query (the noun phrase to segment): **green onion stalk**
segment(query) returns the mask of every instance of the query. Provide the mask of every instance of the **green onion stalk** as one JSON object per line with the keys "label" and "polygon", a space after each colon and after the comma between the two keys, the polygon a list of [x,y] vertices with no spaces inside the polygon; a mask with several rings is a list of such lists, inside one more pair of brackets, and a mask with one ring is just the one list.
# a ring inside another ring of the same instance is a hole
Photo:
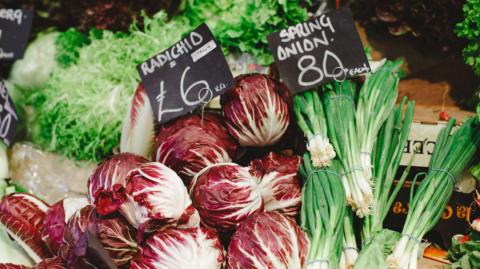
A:
{"label": "green onion stalk", "polygon": [[394,183],[401,161],[405,145],[409,135],[410,129],[414,114],[415,102],[411,101],[407,102],[407,98],[405,96],[399,105],[392,112],[380,130],[378,136],[377,141],[374,147],[372,156],[373,162],[373,175],[372,179],[375,203],[372,210],[372,214],[364,218],[362,229],[362,244],[365,245],[372,239],[374,235],[383,229],[383,222],[397,195],[405,181],[409,171],[409,165],[395,186]]}
{"label": "green onion stalk", "polygon": [[397,242],[391,255],[387,257],[387,262],[390,268],[411,269],[417,269],[417,259],[420,248],[420,244],[424,235],[434,227],[440,218],[445,207],[449,200],[455,185],[460,177],[470,166],[475,159],[479,156],[480,142],[480,122],[475,118],[470,118],[451,135],[455,123],[455,119],[451,119],[441,131],[437,139],[433,154],[430,161],[428,173],[425,178],[421,183],[413,196],[413,191],[411,192],[410,207],[404,227],[401,234],[401,239]]}
{"label": "green onion stalk", "polygon": [[330,166],[331,160],[335,158],[335,152],[331,144],[330,144],[327,132],[327,127],[325,115],[322,102],[319,94],[315,89],[294,95],[293,99],[294,113],[297,124],[304,134],[308,142],[307,144],[307,148],[311,155],[313,166],[317,168],[321,167]]}
{"label": "green onion stalk", "polygon": [[300,168],[300,173],[305,181],[302,197],[301,220],[301,226],[306,232],[310,240],[310,247],[308,256],[306,269],[326,269],[335,268],[338,266],[342,249],[343,221],[347,207],[346,206],[345,195],[339,172],[340,170],[340,165],[338,161],[334,160],[329,168],[316,169],[311,162],[311,158],[309,153],[305,153],[303,165]]}
{"label": "green onion stalk", "polygon": [[348,209],[347,213],[345,215],[343,223],[344,228],[343,239],[343,244],[340,265],[340,269],[349,269],[353,268],[358,257],[358,250],[353,223],[354,214],[352,210]]}
{"label": "green onion stalk", "polygon": [[369,181],[372,177],[372,151],[374,144],[377,139],[378,132],[393,110],[398,96],[398,92],[399,76],[398,71],[403,61],[388,61],[375,72],[368,75],[361,89],[358,100],[356,114],[356,123],[360,146],[361,162],[365,175]]}
{"label": "green onion stalk", "polygon": [[358,142],[358,138],[355,121],[355,103],[354,99],[355,85],[350,81],[333,82],[324,86],[324,107],[327,120],[327,128],[330,140],[341,163],[343,172],[342,179],[345,190],[347,203],[349,204],[359,217],[363,217],[369,214],[373,203],[373,192],[370,184],[370,180],[365,177],[360,160],[360,146]]}

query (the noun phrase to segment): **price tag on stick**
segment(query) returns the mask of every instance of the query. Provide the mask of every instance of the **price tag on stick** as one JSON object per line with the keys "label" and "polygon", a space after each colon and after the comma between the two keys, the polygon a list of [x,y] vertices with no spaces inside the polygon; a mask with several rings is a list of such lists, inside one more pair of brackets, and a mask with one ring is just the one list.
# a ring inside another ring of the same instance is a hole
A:
{"label": "price tag on stick", "polygon": [[25,9],[0,9],[0,60],[15,60],[23,57],[24,51],[29,38],[33,19],[33,11]]}
{"label": "price tag on stick", "polygon": [[181,40],[163,52],[138,65],[137,68],[150,100],[156,119],[160,124],[190,112],[196,108],[205,104],[226,90],[233,82],[233,77],[222,51],[206,24],[202,24]]}
{"label": "price tag on stick", "polygon": [[292,92],[296,93],[304,91],[334,80],[341,81],[360,74],[370,72],[370,67],[353,20],[351,13],[348,8],[341,8],[279,31],[268,36],[268,41],[281,77]]}
{"label": "price tag on stick", "polygon": [[9,94],[6,86],[4,82],[0,80],[0,137],[9,148],[13,143],[13,141],[18,123],[18,117],[14,106],[11,98]]}

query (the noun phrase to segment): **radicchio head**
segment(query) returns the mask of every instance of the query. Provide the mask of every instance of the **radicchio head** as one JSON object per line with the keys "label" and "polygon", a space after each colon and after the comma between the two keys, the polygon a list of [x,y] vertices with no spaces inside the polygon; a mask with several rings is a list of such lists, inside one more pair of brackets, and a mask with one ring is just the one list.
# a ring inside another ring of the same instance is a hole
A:
{"label": "radicchio head", "polygon": [[248,168],[232,163],[226,163],[211,166],[200,172],[194,179],[192,183],[191,195],[194,205],[198,210],[203,224],[216,229],[223,234],[230,232],[242,221],[252,214],[259,212],[263,210],[263,200],[258,185],[257,179],[250,174]]}
{"label": "radicchio head", "polygon": [[204,225],[215,228],[223,234],[233,230],[238,224],[251,215],[264,210],[271,211],[275,210],[288,215],[294,216],[298,214],[301,204],[301,187],[297,177],[297,172],[300,162],[299,156],[287,157],[271,153],[263,159],[253,160],[248,167],[243,167],[237,164],[231,163],[218,164],[207,167],[197,174],[192,183],[191,194],[194,205],[198,210]]}
{"label": "radicchio head", "polygon": [[306,235],[294,221],[294,220],[277,212],[263,212],[250,217],[238,227],[231,240],[228,249],[228,269],[235,269],[252,268],[261,269],[292,269],[303,268],[308,254],[309,242]]}
{"label": "radicchio head", "polygon": [[60,248],[59,253],[63,260],[66,262],[67,268],[92,268],[89,264],[87,254],[87,246],[88,242],[87,237],[87,231],[94,236],[98,236],[98,230],[97,223],[99,216],[95,213],[95,206],[89,205],[76,211],[67,222],[64,231],[64,238],[62,246]]}
{"label": "radicchio head", "polygon": [[126,180],[126,184],[124,189],[119,190],[124,197],[125,201],[120,208],[120,211],[133,226],[139,229],[140,235],[144,232],[151,232],[161,228],[172,226],[193,227],[199,225],[199,218],[198,213],[193,206],[187,190],[182,181],[174,171],[161,163],[155,162],[151,162],[142,165],[138,168],[130,172]]}
{"label": "radicchio head", "polygon": [[137,251],[136,231],[122,216],[117,216],[98,220],[98,239],[114,262],[118,266],[122,266],[128,264]]}
{"label": "radicchio head", "polygon": [[17,193],[5,196],[0,204],[0,226],[5,229],[8,233],[27,253],[36,263],[52,256],[41,237],[41,232],[43,229],[45,215],[49,207],[47,204],[35,196],[23,193]]}
{"label": "radicchio head", "polygon": [[121,136],[120,148],[121,152],[129,152],[137,154],[141,156],[147,157],[149,156],[153,145],[154,133],[154,117],[151,105],[147,94],[143,84],[140,84],[137,89],[133,97],[132,103],[130,104],[129,109],[125,118]]}
{"label": "radicchio head", "polygon": [[55,257],[46,259],[40,262],[34,266],[32,267],[27,266],[8,263],[6,264],[0,264],[0,269],[64,269],[66,268],[61,258],[57,256]]}
{"label": "radicchio head", "polygon": [[237,77],[235,84],[232,88],[221,96],[221,102],[223,114],[229,131],[239,142],[243,146],[254,146],[261,147],[271,145],[279,141],[282,136],[286,131],[290,123],[289,106],[285,99],[286,91],[282,85],[269,76],[261,74],[250,74]]}
{"label": "radicchio head", "polygon": [[52,253],[57,254],[61,245],[62,245],[63,239],[64,229],[67,222],[76,211],[86,206],[88,203],[87,199],[83,198],[66,198],[51,206],[46,213],[44,220],[44,227],[42,233],[42,239],[46,244]]}
{"label": "radicchio head", "polygon": [[131,262],[131,269],[161,269],[184,268],[209,269],[220,269],[224,268],[225,260],[225,256],[223,248],[217,235],[213,230],[202,228],[191,228],[187,229],[170,229],[156,233],[147,240],[144,246],[139,248],[139,253]]}
{"label": "radicchio head", "polygon": [[236,144],[229,134],[219,117],[211,113],[206,113],[202,116],[198,115],[191,115],[185,116],[163,126],[156,137],[153,155],[153,160],[164,164],[177,172],[180,177],[184,180],[187,186],[195,174],[208,165],[217,163],[230,162],[234,156],[237,148]]}
{"label": "radicchio head", "polygon": [[124,185],[126,176],[130,170],[136,168],[143,163],[149,162],[143,157],[130,153],[122,153],[113,156],[100,164],[88,180],[88,194],[89,202],[95,205],[98,213],[102,215],[107,215],[116,211],[120,206],[123,201],[121,198],[116,195],[115,189],[119,188]]}
{"label": "radicchio head", "polygon": [[299,213],[301,205],[301,194],[302,196],[301,186],[297,175],[301,159],[299,156],[294,156],[288,157],[273,153],[269,153],[265,158],[254,160],[250,163],[250,173],[259,180],[259,187],[264,203],[266,211],[278,211],[284,214],[294,217]]}

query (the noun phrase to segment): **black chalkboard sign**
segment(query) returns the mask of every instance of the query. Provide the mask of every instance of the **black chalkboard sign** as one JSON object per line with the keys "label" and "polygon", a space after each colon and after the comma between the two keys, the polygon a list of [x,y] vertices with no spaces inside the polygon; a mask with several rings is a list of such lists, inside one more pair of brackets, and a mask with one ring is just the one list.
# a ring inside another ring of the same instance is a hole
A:
{"label": "black chalkboard sign", "polygon": [[0,80],[0,137],[9,148],[13,144],[13,140],[18,122],[18,117],[14,106],[11,98],[9,94],[6,86],[4,82]]}
{"label": "black chalkboard sign", "polygon": [[206,24],[202,24],[168,49],[137,66],[138,71],[145,87],[155,115],[158,122],[163,123],[177,117],[188,113],[198,107],[208,103],[211,99],[225,91],[233,82],[233,77],[222,51]]}
{"label": "black chalkboard sign", "polygon": [[327,13],[274,33],[268,36],[268,41],[281,77],[292,92],[296,93],[304,91],[334,80],[342,81],[349,77],[369,72],[370,67],[353,20],[351,13],[347,7]]}
{"label": "black chalkboard sign", "polygon": [[33,11],[25,9],[0,9],[0,60],[15,60],[23,57],[24,51],[29,38],[33,19]]}

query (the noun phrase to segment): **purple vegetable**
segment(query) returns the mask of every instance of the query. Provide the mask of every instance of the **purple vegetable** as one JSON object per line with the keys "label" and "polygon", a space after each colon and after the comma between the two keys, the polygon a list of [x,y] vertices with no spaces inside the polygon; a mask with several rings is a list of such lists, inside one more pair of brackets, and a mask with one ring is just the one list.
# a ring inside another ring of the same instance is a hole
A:
{"label": "purple vegetable", "polygon": [[67,268],[94,268],[89,265],[87,254],[87,244],[88,244],[86,231],[90,232],[94,236],[98,236],[98,231],[97,222],[99,217],[96,212],[94,206],[89,205],[77,211],[76,211],[68,221],[64,231],[63,243],[59,250],[59,254],[66,263]]}
{"label": "purple vegetable", "polygon": [[154,137],[154,116],[150,102],[144,86],[140,83],[133,97],[132,103],[130,104],[129,109],[125,118],[121,136],[120,148],[121,152],[128,152],[137,154],[141,156],[148,157],[152,149]]}
{"label": "purple vegetable", "polygon": [[0,224],[8,233],[26,252],[36,263],[52,256],[44,242],[42,241],[41,232],[43,229],[45,215],[49,207],[47,204],[35,196],[23,193],[17,193],[5,196],[4,196],[0,205]]}
{"label": "purple vegetable", "polygon": [[289,100],[289,95],[284,86],[269,76],[260,74],[250,74],[237,77],[235,85],[228,91],[221,96],[221,104],[224,117],[229,131],[239,142],[243,146],[251,146],[260,147],[272,145],[279,141],[288,128],[290,122],[289,107],[286,100]]}
{"label": "purple vegetable", "polygon": [[42,232],[42,239],[46,244],[52,253],[57,254],[63,241],[64,228],[65,228],[67,222],[76,211],[86,206],[89,202],[84,198],[66,198],[51,206],[46,213],[44,220],[44,226]]}
{"label": "purple vegetable", "polygon": [[5,264],[0,264],[0,269],[64,269],[66,268],[61,258],[57,256],[55,257],[46,259],[40,262],[33,267],[30,267],[22,265],[18,265],[9,263]]}
{"label": "purple vegetable", "polygon": [[125,201],[120,208],[120,211],[133,226],[139,230],[140,236],[145,232],[152,232],[161,228],[163,229],[170,226],[191,227],[198,226],[199,222],[198,212],[193,206],[187,190],[182,181],[174,171],[161,163],[155,162],[151,162],[142,165],[138,168],[130,172],[126,180],[126,185],[124,189],[120,189],[118,196],[124,196]]}
{"label": "purple vegetable", "polygon": [[117,211],[123,201],[122,197],[118,197],[115,190],[124,186],[126,176],[130,170],[136,168],[143,163],[149,162],[143,157],[130,153],[122,153],[113,156],[100,164],[88,180],[88,194],[89,202],[95,205],[98,213],[102,215],[107,215]]}
{"label": "purple vegetable", "polygon": [[202,228],[191,228],[189,229],[170,229],[156,233],[146,241],[145,245],[139,248],[139,253],[131,263],[131,269],[168,269],[177,268],[220,269],[224,268],[225,260],[225,254],[223,248],[217,235],[213,230]]}
{"label": "purple vegetable", "polygon": [[219,116],[211,113],[206,113],[202,116],[198,115],[191,115],[185,116],[163,126],[155,138],[155,145],[152,159],[165,165],[176,171],[188,187],[192,178],[202,169],[211,164],[229,162],[234,156],[237,148],[236,144],[224,126]]}
{"label": "purple vegetable", "polygon": [[194,205],[200,213],[202,224],[216,229],[222,234],[233,231],[236,226],[251,215],[265,210],[270,211],[275,210],[294,217],[298,214],[301,204],[301,187],[297,177],[297,172],[300,162],[299,156],[287,157],[271,153],[263,159],[253,160],[248,167],[243,167],[237,164],[229,163],[213,165],[202,170],[194,179],[192,183],[191,194]]}
{"label": "purple vegetable", "polygon": [[277,212],[263,212],[249,218],[238,227],[231,240],[228,249],[228,269],[235,269],[253,268],[260,269],[295,269],[302,268],[305,264],[309,249],[309,242],[307,236],[295,222],[294,220]]}
{"label": "purple vegetable", "polygon": [[133,257],[137,253],[136,231],[122,216],[103,219],[98,219],[98,239],[107,251],[109,255],[117,266],[127,265]]}

